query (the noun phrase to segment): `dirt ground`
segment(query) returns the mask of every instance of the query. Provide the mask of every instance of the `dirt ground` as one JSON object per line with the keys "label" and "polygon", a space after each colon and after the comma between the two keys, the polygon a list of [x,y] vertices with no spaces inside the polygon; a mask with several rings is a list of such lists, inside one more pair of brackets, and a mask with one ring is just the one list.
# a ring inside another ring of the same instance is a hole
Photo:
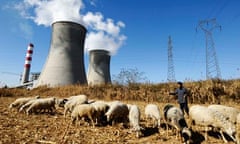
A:
{"label": "dirt ground", "polygon": [[[143,136],[139,138],[136,138],[135,133],[131,133],[129,127],[123,127],[121,123],[114,126],[97,126],[94,128],[90,126],[86,125],[73,125],[70,121],[70,117],[64,118],[63,113],[63,109],[58,108],[56,114],[46,114],[48,113],[27,115],[23,113],[20,113],[15,110],[9,110],[8,107],[10,103],[14,101],[17,97],[0,97],[0,144],[38,144],[42,143],[71,144],[100,144],[121,143],[132,144],[136,143],[149,144],[177,144],[181,143],[180,139],[176,137],[175,131],[169,131],[169,135],[168,137],[164,127],[159,128],[161,129],[148,127],[144,118],[143,109],[147,103],[142,102],[130,101],[124,103],[136,104],[139,106],[142,114],[141,117],[141,125],[146,129],[141,132],[143,132]],[[208,132],[208,141],[204,140],[204,132],[200,131],[193,131],[192,136],[192,143],[196,144],[200,143],[205,144],[214,144],[223,143],[218,133],[211,131]],[[161,110],[165,104],[161,103],[154,103],[159,105]],[[232,140],[228,143],[233,144]]]}

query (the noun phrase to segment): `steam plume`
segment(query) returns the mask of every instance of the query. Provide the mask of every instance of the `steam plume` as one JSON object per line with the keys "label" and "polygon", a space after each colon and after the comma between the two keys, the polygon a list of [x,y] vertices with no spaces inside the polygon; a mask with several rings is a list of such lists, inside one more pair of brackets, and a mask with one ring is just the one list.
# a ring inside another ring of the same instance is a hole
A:
{"label": "steam plume", "polygon": [[120,21],[115,24],[113,20],[108,18],[105,22],[102,14],[100,13],[93,14],[92,12],[88,12],[83,18],[83,20],[87,26],[91,28],[93,30],[89,33],[88,33],[86,41],[86,46],[88,50],[99,49],[103,49],[109,51],[111,55],[114,55],[117,51],[119,47],[123,44],[127,37],[121,34],[120,33],[121,28],[125,27],[125,25],[124,23]]}
{"label": "steam plume", "polygon": [[[21,14],[24,18],[31,19],[38,25],[51,26],[51,24],[57,21],[69,21],[79,23],[83,25],[88,28],[88,32],[86,40],[86,46],[87,50],[97,49],[101,49],[108,50],[111,55],[115,54],[119,48],[123,45],[126,39],[125,35],[121,34],[121,28],[125,27],[124,23],[120,21],[114,23],[114,20],[109,18],[104,19],[104,16],[99,12],[95,13],[91,12],[87,12],[86,14],[81,13],[85,6],[82,0],[25,0],[15,5],[15,8],[20,11]],[[90,3],[91,5],[96,4],[96,2],[92,0]]]}

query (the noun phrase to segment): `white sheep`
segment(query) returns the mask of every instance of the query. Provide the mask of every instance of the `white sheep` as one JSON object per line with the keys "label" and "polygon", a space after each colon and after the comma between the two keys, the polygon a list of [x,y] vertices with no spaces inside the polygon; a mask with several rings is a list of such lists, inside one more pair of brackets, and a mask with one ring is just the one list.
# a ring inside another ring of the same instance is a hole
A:
{"label": "white sheep", "polygon": [[96,112],[95,108],[92,105],[88,104],[83,104],[75,106],[71,114],[71,119],[73,124],[76,120],[78,120],[80,125],[80,121],[82,118],[86,119],[86,118],[90,120],[92,124],[93,127],[95,127],[94,119]]}
{"label": "white sheep", "polygon": [[190,107],[189,112],[190,124],[192,128],[194,125],[203,126],[205,129],[205,134],[204,136],[206,141],[207,139],[207,132],[209,127],[214,127],[215,123],[214,125],[214,119],[211,113],[206,106],[198,105],[194,105]]}
{"label": "white sheep", "polygon": [[132,127],[132,131],[135,131],[136,133],[136,137],[138,138],[142,135],[141,130],[143,130],[143,129],[140,125],[140,117],[141,115],[140,110],[137,105],[133,105],[127,104],[129,110],[129,114],[128,119],[129,117],[130,126]]}
{"label": "white sheep", "polygon": [[64,116],[65,118],[68,112],[71,113],[75,106],[81,104],[86,104],[88,103],[88,99],[86,95],[79,95],[75,96],[72,96],[68,98],[67,97],[68,101],[65,103],[64,108]]}
{"label": "white sheep", "polygon": [[29,106],[37,99],[33,99],[29,101],[23,105],[19,108],[19,112],[26,112],[26,109],[30,107]]}
{"label": "white sheep", "polygon": [[208,109],[220,111],[222,112],[222,114],[229,118],[229,121],[233,123],[236,123],[236,119],[238,114],[240,113],[240,109],[238,109],[234,107],[222,105],[210,105],[209,104]]}
{"label": "white sheep", "polygon": [[109,105],[109,107],[113,106],[111,105],[122,104],[122,102],[117,100],[113,101],[109,101],[105,103],[108,105]]}
{"label": "white sheep", "polygon": [[223,133],[224,132],[228,135],[234,140],[232,141],[236,141],[235,137],[236,131],[236,125],[233,123],[231,121],[228,116],[225,115],[225,112],[224,112],[220,110],[215,110],[209,109],[211,112],[214,119],[214,127],[219,128],[220,128],[220,133],[225,143],[229,143],[228,142],[225,137]]}
{"label": "white sheep", "polygon": [[[37,99],[35,99],[28,101],[28,102],[20,107],[19,112],[24,112],[25,111],[26,113],[26,109]],[[63,98],[59,98],[61,99],[56,99],[55,101],[56,103],[55,104],[59,107],[64,107],[65,102],[66,104],[67,99]]]}
{"label": "white sheep", "polygon": [[96,117],[96,124],[102,124],[107,121],[104,120],[106,120],[105,118],[105,114],[108,110],[109,109],[109,105],[108,105],[103,101],[96,101],[90,104],[91,105],[95,108],[96,112],[95,119]]}
{"label": "white sheep", "polygon": [[49,113],[49,111],[52,112],[54,112],[52,111],[56,109],[55,108],[56,98],[52,97],[50,98],[48,98],[38,99],[34,101],[33,102],[28,108],[26,111],[26,112],[28,115],[33,112],[41,112],[42,110],[46,111],[46,109]]}
{"label": "white sheep", "polygon": [[161,123],[161,119],[160,110],[158,106],[154,104],[148,104],[147,106],[146,104],[145,111],[145,115],[146,119],[151,119],[154,123],[154,127],[158,127],[160,128]]}
{"label": "white sheep", "polygon": [[107,121],[113,125],[117,122],[123,122],[125,126],[128,121],[128,117],[129,111],[127,105],[122,103],[118,101],[113,101],[115,102],[110,102],[108,103],[109,107],[108,111],[105,114],[106,118],[107,116]]}
{"label": "white sheep", "polygon": [[69,100],[76,99],[80,100],[85,103],[89,102],[88,101],[88,97],[86,95],[82,94],[78,95],[76,95],[68,97],[67,99]]}
{"label": "white sheep", "polygon": [[177,130],[177,135],[175,136],[179,136],[180,133],[181,142],[183,139],[181,138],[184,138],[184,142],[189,142],[191,136],[191,132],[188,127],[188,126],[184,117],[184,115],[181,109],[172,105],[168,104],[166,105],[165,105],[163,110],[164,114],[164,118],[167,124],[166,123],[167,129],[167,136],[168,134],[168,124],[172,126]]}
{"label": "white sheep", "polygon": [[234,124],[234,123],[231,122],[228,116],[226,116],[225,112],[220,109],[209,109],[209,107],[202,106],[198,105],[195,105],[190,107],[189,114],[191,123],[195,123],[197,125],[201,126],[205,126],[205,138],[207,141],[207,133],[208,127],[213,127],[221,130],[219,131],[225,143],[227,143],[227,141],[223,134],[224,131],[227,134],[235,141],[235,140],[234,136],[236,132],[236,128]]}
{"label": "white sheep", "polygon": [[[212,111],[216,111],[221,113],[220,118],[221,116],[222,120],[217,117],[216,119],[222,121],[219,121],[220,125],[224,125],[222,126],[225,127],[223,131],[227,133],[234,141],[236,141],[235,136],[236,132],[237,116],[240,112],[240,109],[238,109],[234,107],[222,105],[209,105],[208,108],[209,109]],[[227,142],[227,141],[221,131],[220,131],[224,141]]]}
{"label": "white sheep", "polygon": [[23,105],[29,101],[31,100],[40,98],[40,96],[37,96],[33,97],[25,97],[16,99],[16,100],[9,105],[9,109],[13,108],[17,108],[18,109]]}

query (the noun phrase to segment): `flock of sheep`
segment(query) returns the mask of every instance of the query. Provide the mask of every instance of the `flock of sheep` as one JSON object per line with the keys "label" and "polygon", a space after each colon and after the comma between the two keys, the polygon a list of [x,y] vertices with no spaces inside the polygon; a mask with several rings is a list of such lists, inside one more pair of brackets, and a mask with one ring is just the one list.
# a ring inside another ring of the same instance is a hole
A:
{"label": "flock of sheep", "polygon": [[[144,127],[140,123],[141,113],[139,108],[137,105],[129,104],[124,103],[120,101],[113,101],[89,100],[86,95],[78,95],[74,96],[71,96],[67,98],[58,98],[52,97],[46,98],[42,98],[38,96],[34,97],[30,97],[20,98],[17,99],[9,105],[9,109],[16,108],[19,112],[23,112],[29,115],[33,113],[56,113],[56,107],[64,107],[64,117],[70,116],[73,124],[78,122],[80,126],[82,121],[86,122],[93,127],[97,125],[113,125],[117,123],[123,123],[124,126],[130,125],[131,129],[130,128],[131,132],[135,132],[137,138],[143,136]],[[165,105],[162,111],[163,115],[161,115],[161,111],[156,104],[146,104],[144,112],[146,121],[153,120],[152,127],[158,127],[161,132],[161,124],[166,124],[167,136],[168,134],[169,127],[172,127],[176,132],[176,137],[180,137],[182,142],[187,143],[191,143],[192,132],[198,130],[194,125],[205,127],[205,140],[207,140],[207,134],[208,128],[218,131],[221,135],[225,143],[228,142],[223,133],[227,134],[232,140],[238,144],[240,144],[239,135],[240,137],[240,110],[236,108],[222,105],[211,105],[207,106],[199,105],[194,105],[190,107],[189,112],[189,127],[183,113],[180,108],[173,106],[175,105],[167,104]],[[147,126],[148,128],[149,122]]]}

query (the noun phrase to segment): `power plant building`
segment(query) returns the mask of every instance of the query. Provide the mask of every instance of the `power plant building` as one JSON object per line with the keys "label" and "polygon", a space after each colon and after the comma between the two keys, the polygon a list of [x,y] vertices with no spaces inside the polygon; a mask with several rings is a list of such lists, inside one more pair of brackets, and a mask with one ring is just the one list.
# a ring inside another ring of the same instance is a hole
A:
{"label": "power plant building", "polygon": [[38,79],[38,81],[35,87],[46,85],[50,87],[60,86],[72,84],[87,84],[87,82],[84,64],[84,44],[85,40],[86,32],[87,31],[85,27],[79,24],[73,22],[65,21],[60,21],[52,24],[52,34],[50,48],[47,60]]}
{"label": "power plant building", "polygon": [[90,50],[89,53],[89,62],[88,73],[87,80],[88,78],[88,83],[89,85],[93,85],[104,84],[111,83],[110,68],[110,57],[111,59],[109,52],[105,50]]}

